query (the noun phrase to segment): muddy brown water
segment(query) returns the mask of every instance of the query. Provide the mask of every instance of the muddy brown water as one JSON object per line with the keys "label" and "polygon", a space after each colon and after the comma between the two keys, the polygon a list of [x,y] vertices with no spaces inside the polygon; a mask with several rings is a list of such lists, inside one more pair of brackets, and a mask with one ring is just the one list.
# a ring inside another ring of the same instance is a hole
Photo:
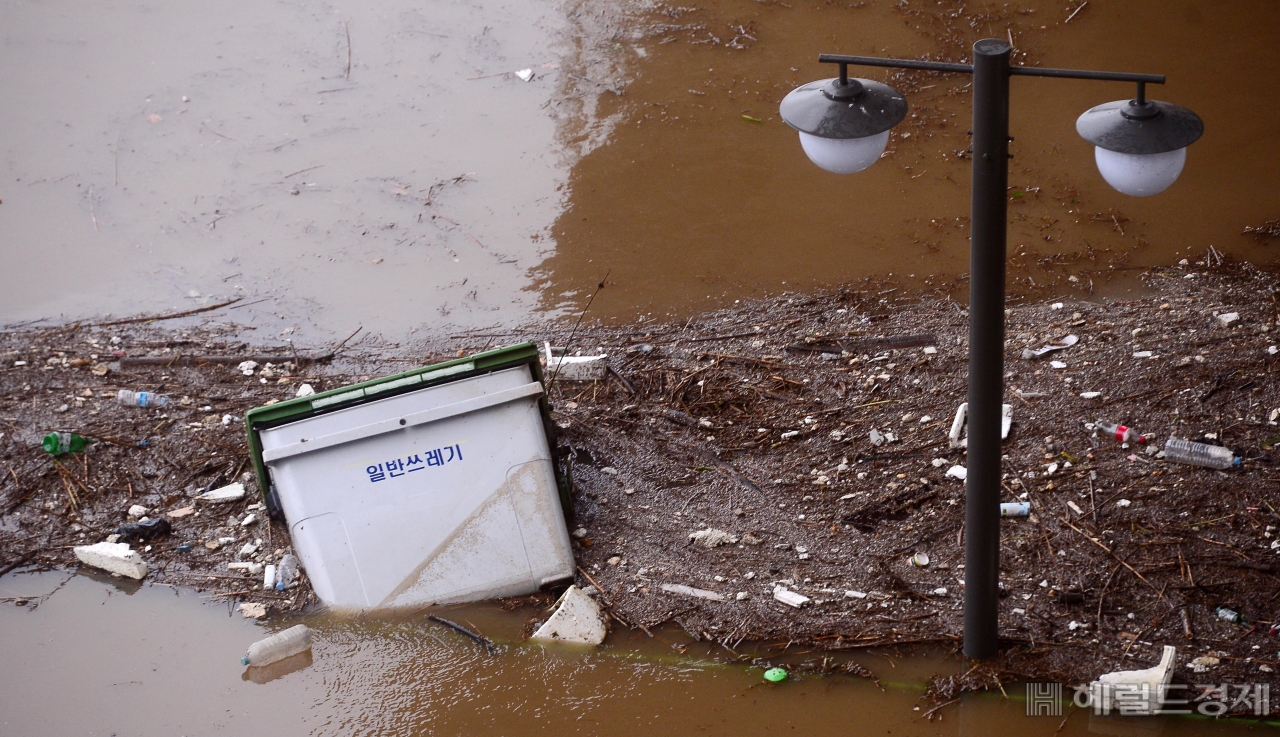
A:
{"label": "muddy brown water", "polygon": [[[1125,198],[1104,185],[1073,121],[1090,106],[1133,94],[1123,84],[1019,78],[1012,85],[1011,287],[1030,292],[1104,289],[1112,266],[1163,263],[1215,249],[1258,261],[1272,261],[1274,246],[1241,232],[1278,216],[1274,164],[1280,157],[1280,108],[1247,103],[1280,93],[1280,61],[1272,51],[1280,7],[1266,0],[1244,0],[1212,6],[1197,2],[959,4],[955,2],[696,3],[636,13],[608,3],[260,3],[212,5],[15,4],[6,9],[0,84],[6,93],[0,187],[0,319],[7,321],[191,308],[239,295],[247,300],[221,315],[254,328],[257,341],[347,334],[359,324],[397,339],[409,331],[484,327],[575,311],[607,270],[612,284],[591,309],[599,316],[624,319],[655,311],[681,313],[780,290],[817,288],[890,272],[912,284],[954,277],[967,269],[968,163],[953,155],[967,146],[967,78],[920,74],[898,81],[917,115],[895,132],[888,157],[862,174],[840,178],[812,167],[777,114],[777,103],[792,86],[833,73],[815,61],[821,51],[965,60],[970,42],[982,36],[1012,37],[1018,63],[1164,73],[1170,81],[1150,94],[1198,110],[1207,125],[1178,183],[1157,198]],[[509,73],[525,67],[537,75],[527,84]]]}
{"label": "muddy brown water", "polygon": [[959,664],[935,655],[904,659],[895,654],[863,654],[857,658],[880,679],[883,689],[864,678],[799,676],[777,686],[762,683],[761,668],[734,664],[697,644],[678,652],[688,639],[669,632],[615,634],[598,652],[521,643],[519,630],[537,610],[506,612],[486,604],[452,608],[445,616],[471,624],[501,643],[496,656],[420,615],[353,620],[312,616],[303,620],[315,632],[312,652],[265,668],[244,669],[238,661],[250,643],[294,621],[257,625],[203,595],[161,585],[128,583],[95,574],[50,572],[0,577],[0,597],[31,597],[23,607],[7,599],[0,606],[0,658],[7,674],[0,689],[0,730],[7,734],[163,735],[246,734],[652,734],[656,732],[744,735],[793,734],[991,735],[996,734],[1226,735],[1267,728],[1218,723],[1200,718],[1103,719],[1077,710],[1058,731],[1062,718],[1026,717],[1019,684],[1009,685],[1010,700],[995,694],[971,694],[939,710],[941,721],[920,718],[934,705],[922,697],[927,676],[955,671]]}

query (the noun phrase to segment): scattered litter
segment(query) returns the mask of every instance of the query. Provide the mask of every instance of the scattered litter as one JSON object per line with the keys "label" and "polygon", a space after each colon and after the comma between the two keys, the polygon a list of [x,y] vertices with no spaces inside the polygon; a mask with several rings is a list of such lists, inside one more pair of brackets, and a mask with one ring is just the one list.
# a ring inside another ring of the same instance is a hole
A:
{"label": "scattered litter", "polygon": [[885,435],[874,429],[869,432],[869,439],[872,445],[878,447],[884,444],[886,440]]}
{"label": "scattered litter", "polygon": [[1032,360],[1040,358],[1053,352],[1065,349],[1073,346],[1079,341],[1078,336],[1071,334],[1061,339],[1058,343],[1047,344],[1037,349],[1024,349],[1022,353],[1022,358],[1026,360]]}
{"label": "scattered litter", "polygon": [[303,383],[297,390],[295,396],[298,397],[303,397],[312,396],[317,393],[310,383]]}
{"label": "scattered litter", "polygon": [[766,670],[763,675],[765,680],[775,683],[785,681],[788,677],[788,672],[781,668],[774,667]]}
{"label": "scattered litter", "polygon": [[266,616],[266,605],[262,603],[250,602],[244,602],[239,605],[239,610],[244,618],[260,619]]}
{"label": "scattered litter", "polygon": [[954,465],[946,472],[945,476],[949,478],[954,478],[961,481],[965,481],[967,477],[967,468],[960,465]]}
{"label": "scattered litter", "polygon": [[1207,655],[1195,658],[1189,663],[1188,667],[1192,672],[1199,673],[1207,672],[1212,667],[1220,664],[1220,659],[1216,657]]}
{"label": "scattered litter", "polygon": [[263,583],[263,590],[270,590],[275,587],[276,579],[276,566],[272,564],[265,565]]}
{"label": "scattered litter", "polygon": [[245,376],[252,376],[259,364],[256,361],[248,360],[238,364],[237,369],[239,371]]}
{"label": "scattered litter", "polygon": [[605,379],[607,374],[607,355],[583,356],[554,356],[555,351],[548,341],[545,345],[546,353],[546,364],[545,375],[556,380],[575,381],[589,381]]}
{"label": "scattered litter", "polygon": [[1073,501],[1067,501],[1066,504],[1069,508],[1077,514],[1083,516],[1084,514],[1083,510]]}
{"label": "scattered litter", "polygon": [[676,594],[714,601],[725,601],[725,597],[717,592],[695,588],[679,584],[662,584],[661,589],[668,593]]}
{"label": "scattered litter", "polygon": [[930,558],[928,554],[923,552],[918,552],[911,557],[910,560],[911,565],[918,567],[927,567],[930,563]]}
{"label": "scattered litter", "polygon": [[1216,317],[1218,324],[1222,327],[1230,327],[1240,320],[1239,313],[1236,312],[1220,313]]}
{"label": "scattered litter", "polygon": [[1133,353],[1131,357],[1141,359],[1153,358],[1153,352],[1149,350],[1144,351],[1138,351]]}
{"label": "scattered litter", "polygon": [[137,522],[124,524],[115,530],[118,542],[128,542],[132,540],[145,540],[169,534],[172,528],[169,522],[163,518],[150,519],[144,518]]}
{"label": "scattered litter", "polygon": [[534,73],[532,69],[527,68],[514,72],[515,76],[526,82],[530,82],[534,77]]}
{"label": "scattered litter", "polygon": [[[960,404],[957,409],[948,435],[951,448],[967,448],[967,414],[968,402]],[[1001,440],[1007,439],[1011,429],[1013,406],[1009,404],[1003,404],[1001,420]]]}
{"label": "scattered litter", "polygon": [[1128,499],[1120,499],[1116,501],[1116,505],[1125,508],[1131,506],[1132,502]]}
{"label": "scattered litter", "polygon": [[1148,439],[1144,436],[1139,434],[1131,428],[1126,426],[1110,423],[1097,423],[1096,428],[1104,434],[1112,437],[1117,441],[1123,443],[1135,442],[1141,444],[1145,444]]}
{"label": "scattered litter", "polygon": [[1000,503],[1000,513],[1001,517],[1010,517],[1021,518],[1030,516],[1030,503],[1024,502],[1016,503]]}
{"label": "scattered litter", "polygon": [[606,634],[606,623],[598,603],[575,585],[571,585],[556,603],[554,612],[541,627],[532,634],[531,639],[537,641],[559,641],[597,646],[604,641]]}
{"label": "scattered litter", "polygon": [[1203,467],[1219,469],[1227,469],[1241,464],[1241,458],[1235,456],[1230,449],[1220,446],[1210,445],[1171,437],[1166,442],[1164,449],[1165,458],[1169,461]]}
{"label": "scattered litter", "polygon": [[167,397],[147,392],[137,392],[125,389],[120,389],[117,394],[117,403],[124,406],[143,407],[166,407],[169,401]]}
{"label": "scattered litter", "polygon": [[228,503],[238,501],[245,497],[245,488],[243,484],[238,481],[229,485],[208,492],[199,496],[199,500],[212,503]]}
{"label": "scattered litter", "polygon": [[181,518],[192,514],[196,511],[194,506],[189,506],[170,511],[166,515],[167,517],[175,519]]}
{"label": "scattered litter", "polygon": [[74,555],[86,565],[104,570],[119,575],[139,580],[146,576],[149,567],[137,552],[132,550],[127,543],[102,542],[92,545],[73,547]]}
{"label": "scattered litter", "polygon": [[1103,395],[1101,392],[1093,391],[1088,391],[1080,393],[1079,397],[1086,399],[1095,399]]}
{"label": "scattered litter", "polygon": [[1172,677],[1176,658],[1176,647],[1165,645],[1159,665],[1144,670],[1120,671],[1103,674],[1089,685],[1089,691],[1094,708],[1102,714],[1108,714],[1115,705],[1117,692],[1121,691],[1126,714],[1136,707],[1134,713],[1155,714],[1162,704]]}
{"label": "scattered litter", "polygon": [[256,667],[264,666],[311,649],[312,643],[311,630],[305,625],[300,624],[254,643],[249,647],[247,655],[241,659],[242,665]]}
{"label": "scattered litter", "polygon": [[293,554],[286,554],[282,558],[279,564],[276,568],[275,585],[276,591],[283,591],[293,585],[293,579],[297,575],[298,565],[298,560]]}
{"label": "scattered litter", "polygon": [[701,547],[709,549],[722,545],[738,543],[739,537],[722,530],[711,528],[706,528],[689,534],[689,540],[693,543]]}
{"label": "scattered litter", "polygon": [[1053,360],[1049,362],[1052,369],[1058,370],[1067,369],[1067,364],[1061,361]]}
{"label": "scattered litter", "polygon": [[808,597],[788,589],[783,586],[776,586],[773,590],[773,598],[778,601],[794,608],[799,608],[810,601]]}
{"label": "scattered litter", "polygon": [[849,590],[845,592],[845,596],[849,598],[861,599],[865,599],[868,595],[864,592],[855,590]]}
{"label": "scattered litter", "polygon": [[149,510],[145,507],[138,504],[133,504],[127,511],[127,516],[131,518],[139,518],[147,515]]}

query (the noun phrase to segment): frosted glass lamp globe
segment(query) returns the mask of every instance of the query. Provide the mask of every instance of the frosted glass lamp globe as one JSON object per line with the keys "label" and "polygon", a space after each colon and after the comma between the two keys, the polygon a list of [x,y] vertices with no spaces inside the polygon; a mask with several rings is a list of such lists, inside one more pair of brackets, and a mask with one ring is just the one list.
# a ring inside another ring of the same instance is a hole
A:
{"label": "frosted glass lamp globe", "polygon": [[1124,194],[1140,197],[1155,195],[1165,190],[1174,183],[1183,169],[1186,159],[1186,147],[1160,153],[1142,154],[1122,153],[1095,146],[1095,159],[1100,173],[1110,186]]}
{"label": "frosted glass lamp globe", "polygon": [[889,130],[859,138],[836,139],[820,137],[809,133],[799,132],[800,141],[803,149],[811,161],[823,170],[837,174],[851,174],[864,170],[876,162],[886,148],[889,137]]}

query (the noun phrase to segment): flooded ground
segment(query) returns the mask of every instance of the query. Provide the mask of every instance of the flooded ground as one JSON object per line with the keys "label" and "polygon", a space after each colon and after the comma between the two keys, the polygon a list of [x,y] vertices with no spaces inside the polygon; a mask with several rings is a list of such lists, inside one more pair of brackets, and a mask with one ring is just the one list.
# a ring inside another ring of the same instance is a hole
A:
{"label": "flooded ground", "polygon": [[[544,308],[577,308],[606,271],[613,285],[592,308],[601,316],[627,317],[654,311],[681,313],[788,288],[828,286],[871,274],[955,277],[967,269],[968,163],[954,155],[967,146],[968,79],[920,74],[894,77],[916,114],[894,134],[886,160],[858,176],[835,177],[811,166],[775,110],[792,86],[833,73],[815,62],[819,51],[965,60],[974,38],[1012,37],[1019,63],[1165,73],[1170,83],[1150,93],[1198,110],[1208,133],[1191,150],[1182,180],[1158,198],[1128,199],[1105,187],[1073,125],[1080,111],[1133,93],[1122,84],[1022,78],[1013,81],[1012,284],[1018,290],[1064,290],[1066,273],[1087,272],[1075,289],[1099,288],[1113,265],[1167,263],[1208,248],[1269,262],[1274,247],[1241,231],[1277,217],[1273,183],[1280,113],[1272,106],[1239,107],[1246,94],[1267,100],[1280,92],[1280,63],[1271,52],[1280,9],[1261,0],[1211,10],[1190,0],[1112,5],[1029,2],[973,7],[956,2],[748,3],[657,6],[635,16],[618,3],[412,4],[397,0],[372,6],[338,2],[159,6],[8,3],[1,45],[0,85],[6,92],[0,226],[7,269],[0,276],[0,319],[10,321],[183,309],[244,295],[228,318],[257,327],[256,340],[345,335],[359,325],[398,339],[412,329],[444,331],[526,321]],[[510,73],[524,68],[535,74],[528,84]]]}
{"label": "flooded ground", "polygon": [[506,612],[484,604],[452,609],[447,616],[473,624],[500,643],[496,657],[422,615],[357,622],[314,616],[303,620],[315,631],[313,652],[265,669],[244,669],[238,660],[250,643],[293,621],[257,626],[196,593],[153,584],[127,584],[94,574],[11,574],[0,580],[0,656],[10,674],[0,692],[0,727],[8,734],[162,735],[249,734],[651,734],[656,730],[718,734],[842,734],[957,735],[1017,734],[1222,735],[1253,731],[1249,726],[1186,718],[1132,720],[1091,718],[1087,711],[1067,709],[1062,717],[1026,717],[1021,687],[1011,683],[1008,698],[973,693],[923,719],[933,703],[920,697],[929,674],[955,671],[958,664],[924,656],[904,659],[892,652],[857,656],[882,682],[850,677],[801,676],[779,685],[762,684],[759,668],[734,664],[670,631],[615,636],[604,649],[591,653],[516,643],[520,628],[537,610]]}

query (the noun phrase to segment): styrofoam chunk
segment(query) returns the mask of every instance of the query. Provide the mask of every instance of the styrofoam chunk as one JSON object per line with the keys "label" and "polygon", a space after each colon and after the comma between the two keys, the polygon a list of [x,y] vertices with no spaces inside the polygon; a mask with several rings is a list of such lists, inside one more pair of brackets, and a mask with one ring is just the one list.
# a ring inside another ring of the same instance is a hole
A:
{"label": "styrofoam chunk", "polygon": [[578,381],[602,380],[606,377],[607,369],[607,356],[603,355],[575,357],[573,356],[552,358],[549,362],[545,374],[549,376],[555,376],[557,380]]}
{"label": "styrofoam chunk", "polygon": [[799,608],[810,601],[808,597],[788,589],[782,586],[776,586],[773,591],[773,598],[778,601],[794,608]]}
{"label": "styrofoam chunk", "polygon": [[662,584],[661,589],[665,592],[709,600],[714,601],[725,601],[725,597],[717,592],[695,588],[679,584]]}
{"label": "styrofoam chunk", "polygon": [[595,646],[603,642],[606,635],[606,624],[598,603],[576,586],[570,586],[558,601],[556,610],[540,628],[530,638],[539,641],[555,641],[585,644]]}
{"label": "styrofoam chunk", "polygon": [[1103,674],[1089,686],[1093,706],[1103,714],[1109,713],[1115,706],[1117,692],[1122,692],[1126,710],[1141,710],[1126,713],[1155,714],[1163,702],[1172,677],[1176,658],[1176,647],[1165,645],[1159,665],[1144,670],[1120,671]]}
{"label": "styrofoam chunk", "polygon": [[129,544],[104,542],[91,545],[74,547],[74,553],[79,560],[86,565],[104,570],[119,575],[140,580],[146,576],[148,569],[147,565],[136,551],[131,550]]}
{"label": "styrofoam chunk", "polygon": [[945,473],[946,477],[953,478],[963,481],[965,481],[967,477],[967,468],[960,465],[954,465]]}
{"label": "styrofoam chunk", "polygon": [[208,492],[198,497],[200,500],[213,503],[226,503],[238,501],[244,498],[246,493],[244,484],[237,482]]}

